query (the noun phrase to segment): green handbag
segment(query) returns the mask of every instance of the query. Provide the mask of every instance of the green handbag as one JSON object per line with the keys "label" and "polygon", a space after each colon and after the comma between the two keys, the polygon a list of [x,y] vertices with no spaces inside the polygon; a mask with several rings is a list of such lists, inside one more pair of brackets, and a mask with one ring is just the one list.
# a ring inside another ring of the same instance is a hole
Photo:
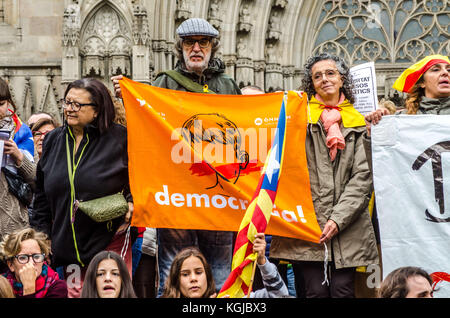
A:
{"label": "green handbag", "polygon": [[117,218],[122,216],[126,214],[129,208],[127,202],[124,197],[121,193],[115,194],[99,198],[87,201],[76,201],[77,207],[86,214],[93,220],[97,222],[106,222]]}

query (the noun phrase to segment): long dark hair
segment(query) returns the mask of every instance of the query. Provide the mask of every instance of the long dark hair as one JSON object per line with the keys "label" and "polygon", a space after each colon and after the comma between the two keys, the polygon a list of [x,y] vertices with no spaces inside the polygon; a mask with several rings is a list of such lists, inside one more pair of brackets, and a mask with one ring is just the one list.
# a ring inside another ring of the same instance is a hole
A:
{"label": "long dark hair", "polygon": [[180,274],[182,265],[185,260],[191,256],[194,256],[200,259],[204,267],[205,272],[207,280],[207,288],[202,298],[208,298],[215,293],[215,283],[213,277],[211,268],[203,254],[195,247],[187,247],[178,253],[175,257],[170,268],[169,274],[166,280],[163,293],[162,298],[181,298],[185,296],[180,293]]}
{"label": "long dark hair", "polygon": [[89,92],[90,94],[91,103],[97,105],[93,107],[95,107],[98,114],[97,118],[93,122],[99,129],[100,133],[104,133],[113,123],[115,118],[115,107],[108,90],[104,84],[100,81],[94,78],[83,78],[70,83],[66,89],[64,95],[65,99],[68,93],[72,88],[83,89]]}
{"label": "long dark hair", "polygon": [[14,112],[16,111],[16,107],[12,99],[11,93],[7,82],[4,79],[0,78],[0,101],[2,101],[7,100],[12,107]]}
{"label": "long dark hair", "polygon": [[348,101],[353,104],[355,100],[352,89],[353,87],[353,83],[349,68],[345,62],[341,57],[329,54],[330,53],[322,53],[317,55],[310,57],[307,61],[304,66],[304,76],[302,80],[301,86],[301,90],[307,93],[308,97],[310,98],[316,94],[312,78],[312,69],[313,65],[320,61],[325,60],[331,60],[335,62],[342,79],[343,85],[340,90]]}
{"label": "long dark hair", "polygon": [[121,290],[118,298],[136,298],[136,295],[134,291],[131,278],[127,267],[123,259],[116,253],[112,251],[101,251],[92,258],[86,271],[85,277],[83,285],[81,294],[81,298],[99,298],[97,290],[96,282],[97,272],[98,266],[100,262],[106,259],[113,259],[117,263],[119,270],[121,278]]}

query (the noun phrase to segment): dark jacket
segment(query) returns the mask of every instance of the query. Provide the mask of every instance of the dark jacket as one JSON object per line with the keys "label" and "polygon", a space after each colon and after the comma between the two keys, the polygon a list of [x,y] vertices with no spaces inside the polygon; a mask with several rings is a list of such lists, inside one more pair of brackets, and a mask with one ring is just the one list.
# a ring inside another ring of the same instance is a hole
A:
{"label": "dark jacket", "polygon": [[[217,58],[213,58],[210,62],[207,69],[203,73],[201,77],[196,74],[186,70],[183,63],[178,62],[175,68],[176,71],[189,78],[193,81],[201,85],[208,85],[208,89],[218,94],[223,94],[238,95],[242,94],[235,81],[225,73],[225,66],[221,60]],[[171,89],[181,91],[187,91],[184,87],[164,73],[160,73],[155,80],[152,85],[158,87]]]}
{"label": "dark jacket", "polygon": [[[47,292],[44,298],[68,298],[68,292],[67,285],[65,281],[61,279],[56,281],[49,287]],[[23,296],[16,296],[16,298],[32,298],[30,299],[36,298],[36,293],[35,293]]]}
{"label": "dark jacket", "polygon": [[[74,140],[66,125],[55,129],[47,135],[43,144],[43,151],[37,167],[36,182],[36,193],[34,205],[35,210],[32,222],[33,227],[48,234],[52,240],[53,266],[75,264],[88,265],[93,256],[107,247],[118,228],[123,223],[123,218],[118,218],[110,222],[97,223],[91,219],[80,210],[76,211],[73,217],[73,224],[71,217],[71,189],[68,170],[66,150],[66,134],[69,146],[70,158],[73,158]],[[128,176],[127,133],[126,128],[114,123],[105,133],[100,134],[98,129],[91,125],[85,126],[83,139],[75,155],[75,162],[79,162],[76,168],[74,179],[75,199],[85,201],[124,191],[127,201],[131,201]]]}

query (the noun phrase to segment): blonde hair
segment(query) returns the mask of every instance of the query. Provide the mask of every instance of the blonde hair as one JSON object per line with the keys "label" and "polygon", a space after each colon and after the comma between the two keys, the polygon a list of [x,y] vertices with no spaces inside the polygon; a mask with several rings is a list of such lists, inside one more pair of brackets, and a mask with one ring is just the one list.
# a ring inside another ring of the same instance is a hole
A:
{"label": "blonde hair", "polygon": [[380,107],[388,110],[390,114],[395,114],[397,109],[395,103],[389,100],[384,100],[380,101]]}
{"label": "blonde hair", "polygon": [[0,298],[15,298],[14,292],[10,283],[4,276],[0,275]]}
{"label": "blonde hair", "polygon": [[0,244],[0,256],[4,262],[9,260],[15,256],[20,252],[21,248],[21,243],[26,240],[31,239],[35,240],[38,244],[41,250],[41,252],[48,256],[50,252],[50,246],[46,233],[38,232],[31,228],[25,228],[23,229],[17,230],[14,232],[5,236],[3,240]]}

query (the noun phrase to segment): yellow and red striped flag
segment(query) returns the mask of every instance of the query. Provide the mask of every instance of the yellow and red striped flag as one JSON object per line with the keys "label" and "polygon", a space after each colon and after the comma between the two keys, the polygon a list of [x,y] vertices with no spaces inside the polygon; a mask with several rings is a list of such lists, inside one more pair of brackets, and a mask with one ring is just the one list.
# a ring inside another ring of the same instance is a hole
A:
{"label": "yellow and red striped flag", "polygon": [[447,56],[439,55],[431,55],[422,59],[416,63],[406,69],[398,78],[394,83],[393,88],[401,92],[408,93],[424,73],[432,66],[438,63],[443,63],[450,64],[450,60]]}
{"label": "yellow and red striped flag", "polygon": [[253,251],[253,241],[257,233],[264,233],[269,222],[275,199],[282,167],[286,128],[286,116],[285,101],[287,94],[285,93],[282,103],[275,136],[264,166],[260,180],[252,200],[246,211],[240,225],[236,240],[232,263],[232,270],[230,274],[219,293],[218,298],[228,296],[231,298],[241,298],[247,295],[250,291],[250,287],[254,262],[257,256]]}

